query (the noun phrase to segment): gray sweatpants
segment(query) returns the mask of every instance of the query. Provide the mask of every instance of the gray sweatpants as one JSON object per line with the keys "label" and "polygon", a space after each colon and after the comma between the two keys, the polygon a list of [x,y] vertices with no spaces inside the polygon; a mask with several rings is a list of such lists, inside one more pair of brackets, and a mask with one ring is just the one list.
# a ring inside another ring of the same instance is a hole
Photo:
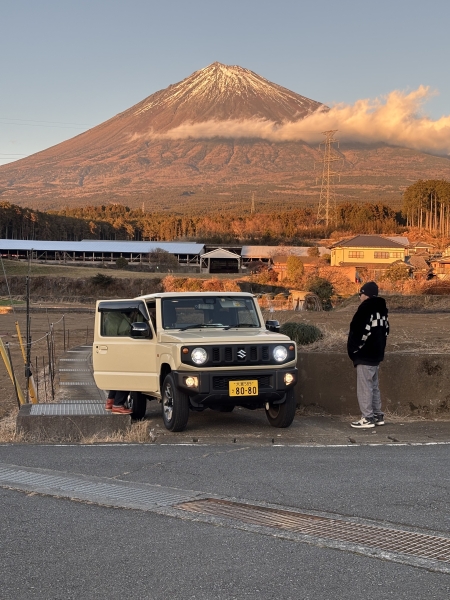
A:
{"label": "gray sweatpants", "polygon": [[372,417],[376,414],[382,414],[381,405],[378,376],[379,366],[358,365],[356,366],[357,374],[357,394],[360,410],[363,417]]}

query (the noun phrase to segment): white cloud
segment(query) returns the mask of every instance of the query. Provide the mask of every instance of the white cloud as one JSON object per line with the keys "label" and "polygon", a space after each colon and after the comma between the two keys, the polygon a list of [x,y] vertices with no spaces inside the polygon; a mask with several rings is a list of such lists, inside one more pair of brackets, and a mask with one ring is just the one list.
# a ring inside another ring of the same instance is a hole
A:
{"label": "white cloud", "polygon": [[169,139],[248,138],[260,138],[275,142],[288,141],[304,141],[308,143],[315,143],[323,140],[322,131],[338,129],[337,137],[340,141],[368,143],[381,142],[426,151],[450,155],[450,116],[444,116],[437,120],[431,120],[422,111],[423,106],[433,94],[427,86],[421,86],[412,92],[393,91],[385,97],[359,100],[352,105],[339,104],[328,110],[318,111],[299,121],[278,124],[262,119],[236,120],[221,121],[213,120],[197,123],[186,123],[163,134],[154,134],[149,131],[149,137]]}

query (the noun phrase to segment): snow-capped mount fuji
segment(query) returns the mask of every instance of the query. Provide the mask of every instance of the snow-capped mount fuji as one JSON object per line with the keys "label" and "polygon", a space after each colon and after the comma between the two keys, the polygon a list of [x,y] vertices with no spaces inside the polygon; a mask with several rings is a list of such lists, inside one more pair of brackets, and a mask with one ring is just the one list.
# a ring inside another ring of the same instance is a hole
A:
{"label": "snow-capped mount fuji", "polygon": [[144,116],[151,119],[153,131],[162,133],[187,122],[197,123],[212,120],[264,119],[276,123],[299,120],[323,106],[320,102],[309,99],[271,82],[249,70],[238,66],[229,66],[216,62],[196,72],[184,80],[150,96],[123,114],[140,118]]}
{"label": "snow-capped mount fuji", "polygon": [[[272,127],[298,121],[319,110],[328,110],[325,105],[295,93],[239,66],[228,66],[216,62],[181,81],[155,93],[107,121],[71,139],[29,157],[0,167],[0,200],[40,209],[117,202],[136,207],[144,202],[147,210],[167,210],[189,212],[194,203],[196,209],[211,210],[242,202],[254,190],[260,203],[292,206],[318,202],[321,186],[316,183],[319,173],[314,166],[322,158],[317,148],[300,141],[276,142],[258,135],[260,125]],[[449,160],[410,150],[382,145],[341,145],[340,150],[348,159],[344,166],[339,191],[342,200],[353,198],[400,203],[402,189],[417,179],[447,178]]]}

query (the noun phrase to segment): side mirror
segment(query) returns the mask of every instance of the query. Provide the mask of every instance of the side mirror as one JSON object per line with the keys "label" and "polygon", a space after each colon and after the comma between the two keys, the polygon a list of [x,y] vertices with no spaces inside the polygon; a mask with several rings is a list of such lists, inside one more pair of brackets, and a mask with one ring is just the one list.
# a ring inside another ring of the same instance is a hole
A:
{"label": "side mirror", "polygon": [[280,325],[278,321],[276,320],[268,320],[265,322],[266,328],[267,330],[278,333],[280,330]]}
{"label": "side mirror", "polygon": [[152,336],[150,328],[148,322],[136,322],[131,324],[131,329],[130,336],[133,338],[151,338]]}

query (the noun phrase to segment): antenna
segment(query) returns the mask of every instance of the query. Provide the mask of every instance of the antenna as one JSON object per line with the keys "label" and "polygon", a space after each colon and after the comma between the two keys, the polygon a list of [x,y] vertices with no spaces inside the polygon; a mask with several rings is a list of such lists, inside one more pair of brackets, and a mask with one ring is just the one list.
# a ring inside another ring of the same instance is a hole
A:
{"label": "antenna", "polygon": [[327,225],[332,224],[337,225],[337,214],[335,190],[335,177],[340,175],[331,169],[332,162],[343,160],[335,152],[332,146],[335,143],[339,144],[338,140],[334,140],[334,134],[339,130],[330,130],[321,133],[327,137],[320,145],[319,150],[323,144],[324,155],[323,156],[323,171],[319,205],[317,215],[316,224],[323,224]]}

